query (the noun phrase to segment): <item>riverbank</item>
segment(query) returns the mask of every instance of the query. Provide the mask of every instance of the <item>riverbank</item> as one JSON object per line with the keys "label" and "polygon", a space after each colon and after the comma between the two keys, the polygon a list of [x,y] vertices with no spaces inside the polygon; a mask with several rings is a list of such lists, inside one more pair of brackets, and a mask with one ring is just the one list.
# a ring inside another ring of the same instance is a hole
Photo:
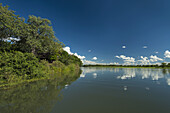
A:
{"label": "riverbank", "polygon": [[[74,59],[70,59],[73,57],[71,56],[68,60],[73,62],[69,63],[65,63],[60,61],[60,59],[52,62],[51,63],[45,59],[41,60],[31,53],[24,53],[19,51],[15,51],[5,52],[0,51],[0,87],[3,87],[16,86],[23,83],[31,82],[39,80],[48,79],[52,79],[56,77],[57,76],[63,76],[63,75],[72,73],[77,72],[80,70],[80,64],[75,62]],[[63,57],[62,60],[64,59]]]}
{"label": "riverbank", "polygon": [[52,79],[57,76],[61,76],[75,72],[80,69],[80,66],[82,66],[82,61],[78,57],[78,56],[73,54],[69,54],[63,49],[65,46],[56,36],[52,26],[51,25],[51,21],[45,18],[37,17],[32,15],[28,16],[27,20],[22,17],[15,15],[15,11],[10,10],[8,6],[3,6],[0,2],[0,12],[2,13],[0,16],[1,29],[0,38],[0,87],[17,86],[17,84],[20,84],[28,82],[32,82],[37,80],[48,79]]}
{"label": "riverbank", "polygon": [[50,80],[54,80],[61,81],[61,79],[63,80],[67,78],[72,78],[76,77],[76,78],[80,76],[78,75],[80,75],[82,71],[81,72],[80,68],[78,68],[74,70],[71,70],[70,68],[68,69],[66,70],[68,71],[57,72],[54,76],[53,74],[43,77],[39,78],[25,79],[15,79],[15,81],[8,82],[6,81],[2,81],[2,78],[0,81],[0,89],[5,89],[3,90],[8,89],[14,88],[19,86],[28,84],[33,83],[39,81]]}

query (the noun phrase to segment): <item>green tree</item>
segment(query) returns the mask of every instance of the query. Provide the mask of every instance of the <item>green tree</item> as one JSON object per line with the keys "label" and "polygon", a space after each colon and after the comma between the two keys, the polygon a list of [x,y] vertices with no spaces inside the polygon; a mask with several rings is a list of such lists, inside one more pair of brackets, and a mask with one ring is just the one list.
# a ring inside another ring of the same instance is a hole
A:
{"label": "green tree", "polygon": [[168,63],[167,66],[170,67],[170,63]]}
{"label": "green tree", "polygon": [[24,24],[25,24],[24,22],[24,18],[21,18],[17,15],[15,15],[13,10],[9,10],[8,7],[10,6],[2,6],[2,4],[0,4],[0,40],[3,41],[1,40],[6,39],[10,37],[20,38],[18,37],[22,35],[26,32],[23,31],[23,27],[25,27]]}
{"label": "green tree", "polygon": [[162,63],[161,66],[162,67],[166,67],[166,63]]}
{"label": "green tree", "polygon": [[[29,18],[27,22],[28,27],[26,37],[21,37],[21,40],[18,42],[22,51],[31,52],[35,55],[43,59],[57,60],[53,57],[55,56],[57,52],[61,50],[62,46],[61,42],[55,37],[53,29],[51,25],[51,23],[48,19],[44,19],[40,17],[33,16],[29,16]],[[52,57],[54,58],[51,58]]]}
{"label": "green tree", "polygon": [[65,51],[63,50],[60,54],[59,61],[65,64],[66,65],[72,64],[76,64],[80,66],[82,66],[82,62],[78,57],[74,55],[70,55]]}
{"label": "green tree", "polygon": [[[4,80],[11,81],[15,80],[14,79],[14,78],[25,79],[31,79],[37,77],[45,77],[48,75],[54,75],[63,71],[68,72],[79,68],[76,68],[82,65],[82,64],[81,60],[76,56],[74,55],[70,55],[65,51],[62,49],[64,45],[57,39],[52,28],[50,20],[39,17],[33,16],[29,16],[29,17],[26,23],[25,19],[14,14],[14,11],[8,9],[8,6],[2,6],[2,4],[0,4],[0,78]],[[12,41],[6,41],[10,39]]]}

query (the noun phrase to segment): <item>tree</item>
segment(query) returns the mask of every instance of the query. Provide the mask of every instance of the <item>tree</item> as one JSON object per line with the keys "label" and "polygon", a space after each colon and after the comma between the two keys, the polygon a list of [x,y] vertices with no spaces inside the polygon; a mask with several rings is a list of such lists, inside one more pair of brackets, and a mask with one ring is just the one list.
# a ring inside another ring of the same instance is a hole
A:
{"label": "tree", "polygon": [[167,66],[170,67],[170,63],[168,63]]}
{"label": "tree", "polygon": [[166,63],[162,63],[161,66],[162,67],[166,67]]}
{"label": "tree", "polygon": [[26,32],[23,31],[24,23],[25,25],[24,21],[24,18],[20,18],[19,16],[15,15],[13,10],[9,10],[8,7],[10,6],[2,6],[2,4],[0,4],[0,41],[1,41],[10,37],[13,37],[18,38]]}
{"label": "tree", "polygon": [[78,57],[74,55],[70,55],[65,51],[63,50],[60,54],[59,61],[65,64],[66,65],[72,64],[76,64],[80,66],[82,66],[82,62]]}
{"label": "tree", "polygon": [[52,26],[50,26],[51,24],[50,20],[41,18],[42,17],[30,16],[27,22],[27,30],[26,35],[25,33],[24,37],[20,37],[20,41],[18,43],[20,49],[24,52],[30,52],[32,53],[41,59],[45,59],[50,60],[52,61],[57,59],[57,55],[56,54],[61,50],[63,45],[62,44],[55,36],[54,33]]}
{"label": "tree", "polygon": [[[41,59],[45,59],[51,62],[58,59],[59,55],[59,52],[62,51],[62,47],[65,46],[55,37],[54,33],[50,20],[39,17],[33,16],[29,16],[29,17],[26,23],[25,24],[25,19],[18,16],[14,14],[14,11],[8,9],[8,6],[2,6],[2,4],[0,4],[0,41],[1,47],[0,49],[4,51],[5,50],[9,51],[10,49],[29,53],[32,53]],[[10,45],[10,43],[5,43],[4,41],[12,37],[13,38],[17,38],[20,40],[18,41],[13,42],[13,45]]]}
{"label": "tree", "polygon": [[[62,72],[62,70],[68,72],[66,71],[71,71],[76,69],[82,64],[81,60],[77,57],[73,55],[69,55],[67,52],[62,49],[64,45],[56,38],[52,27],[51,24],[50,20],[39,17],[33,16],[29,16],[29,17],[26,23],[25,19],[20,17],[19,16],[14,14],[14,11],[8,9],[8,6],[2,6],[2,4],[0,4],[0,80],[2,79],[9,82],[10,81],[15,81],[23,79],[30,79],[38,77],[46,77],[50,75],[54,75]],[[67,65],[69,66],[64,66]]]}

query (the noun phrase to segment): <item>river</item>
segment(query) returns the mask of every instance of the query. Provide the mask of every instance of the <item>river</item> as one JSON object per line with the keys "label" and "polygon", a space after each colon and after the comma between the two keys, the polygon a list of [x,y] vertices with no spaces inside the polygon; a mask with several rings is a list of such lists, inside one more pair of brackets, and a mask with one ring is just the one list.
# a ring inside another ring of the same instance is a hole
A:
{"label": "river", "polygon": [[7,90],[0,90],[0,113],[170,113],[170,69],[136,68],[111,68],[103,67],[105,68],[97,67],[84,67],[81,74],[73,76],[66,76],[59,78],[55,80],[49,80],[39,81]]}

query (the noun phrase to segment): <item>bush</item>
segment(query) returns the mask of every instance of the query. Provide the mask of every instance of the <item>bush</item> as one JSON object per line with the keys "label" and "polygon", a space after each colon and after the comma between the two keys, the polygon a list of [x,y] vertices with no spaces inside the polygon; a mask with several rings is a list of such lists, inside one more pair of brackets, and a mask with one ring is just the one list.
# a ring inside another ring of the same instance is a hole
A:
{"label": "bush", "polygon": [[9,79],[11,75],[12,76],[19,76],[26,77],[28,79],[35,77],[38,77],[43,76],[42,71],[41,73],[42,69],[42,65],[40,64],[38,59],[31,53],[24,53],[16,51],[12,51],[14,52],[1,52],[0,55],[1,56],[0,59],[0,69],[1,67],[0,73],[1,77],[3,77],[5,79]]}

